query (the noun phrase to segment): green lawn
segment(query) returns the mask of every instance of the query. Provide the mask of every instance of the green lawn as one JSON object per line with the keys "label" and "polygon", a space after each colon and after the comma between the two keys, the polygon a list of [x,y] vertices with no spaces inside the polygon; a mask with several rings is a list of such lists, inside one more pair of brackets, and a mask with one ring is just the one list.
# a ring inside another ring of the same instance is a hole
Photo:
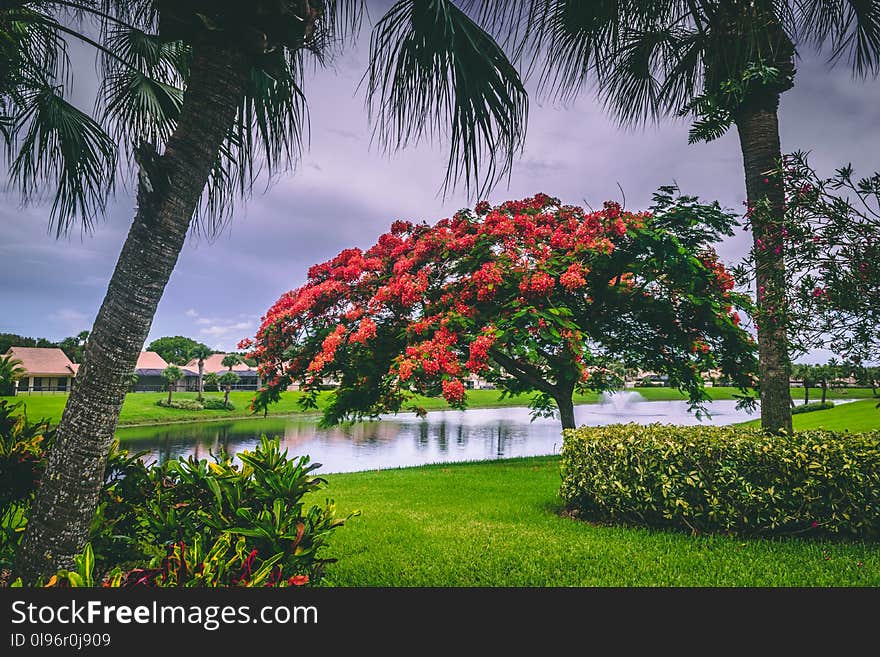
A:
{"label": "green lawn", "polygon": [[770,540],[694,537],[685,534],[618,527],[595,526],[560,516],[557,493],[560,481],[557,456],[502,461],[434,466],[328,476],[329,486],[319,497],[333,496],[342,512],[360,508],[362,514],[334,533],[327,554],[340,559],[327,570],[329,583],[339,586],[819,586],[880,585],[880,544],[814,542],[795,539]]}
{"label": "green lawn", "polygon": [[[880,411],[877,407],[878,399],[866,399],[866,400],[838,405],[831,409],[793,415],[793,424],[795,431],[800,430],[820,428],[831,430],[859,432],[866,431],[880,431]],[[753,420],[743,424],[752,425],[758,425],[760,420]]]}
{"label": "green lawn", "polygon": [[[120,426],[208,420],[252,417],[247,408],[254,393],[246,391],[231,393],[230,398],[235,407],[235,411],[205,410],[196,412],[177,409],[162,408],[155,405],[156,400],[167,397],[167,393],[134,393],[127,396],[120,417]],[[59,422],[67,396],[58,394],[14,397],[0,397],[11,402],[24,401],[31,419],[47,418],[54,422]],[[501,399],[497,390],[473,390],[468,393],[470,407],[478,408],[528,405],[527,396]],[[298,404],[299,392],[287,392],[282,395],[282,399],[270,409],[270,415],[290,415],[303,413]],[[637,392],[650,401],[684,399],[684,395],[676,390],[668,388],[638,388]],[[829,399],[871,397],[869,388],[829,391]],[[449,408],[443,398],[419,398],[416,403],[429,410]],[[709,388],[709,393],[713,399],[731,399],[738,391],[734,388]],[[575,403],[592,403],[598,400],[598,394],[575,395]],[[175,399],[195,398],[196,393],[175,393]],[[803,389],[798,388],[791,390],[795,399],[803,399]],[[819,399],[818,391],[811,391],[811,399]],[[219,393],[208,393],[209,397],[222,398]],[[328,393],[323,393],[321,399],[325,398]]]}

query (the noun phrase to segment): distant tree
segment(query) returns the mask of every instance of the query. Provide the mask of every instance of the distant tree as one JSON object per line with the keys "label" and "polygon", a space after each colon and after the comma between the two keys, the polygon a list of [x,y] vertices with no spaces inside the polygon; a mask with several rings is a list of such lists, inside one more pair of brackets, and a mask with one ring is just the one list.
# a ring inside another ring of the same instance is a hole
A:
{"label": "distant tree", "polygon": [[221,376],[219,378],[219,384],[224,387],[224,406],[229,407],[229,396],[233,386],[238,383],[239,379],[238,375],[230,369],[231,370],[226,372]]}
{"label": "distant tree", "polygon": [[58,343],[58,347],[62,349],[68,357],[75,363],[82,363],[86,345],[90,332],[86,330],[76,335],[65,338]]}
{"label": "distant tree", "polygon": [[220,377],[214,372],[208,372],[204,377],[204,386],[210,388],[214,388],[218,392],[220,392]]}
{"label": "distant tree", "polygon": [[858,384],[872,388],[872,395],[876,397],[878,394],[878,385],[880,385],[880,367],[872,366],[860,366],[854,369],[854,375]]}
{"label": "distant tree", "polygon": [[156,352],[169,364],[184,365],[190,360],[192,351],[197,347],[213,352],[208,346],[184,336],[167,336],[156,339],[147,346],[146,350]]}
{"label": "distant tree", "polygon": [[205,360],[211,356],[213,352],[212,350],[204,345],[198,345],[193,347],[189,354],[189,358],[197,360],[198,368],[198,393],[197,398],[200,402],[203,398],[204,384],[204,366]]}
{"label": "distant tree", "polygon": [[18,346],[23,347],[43,347],[48,348],[57,346],[57,344],[45,338],[34,338],[12,333],[0,333],[0,354],[4,354],[8,351],[10,347]]}
{"label": "distant tree", "polygon": [[0,356],[0,395],[13,395],[16,382],[27,373],[21,366],[22,364],[20,360],[14,358],[10,355]]}
{"label": "distant tree", "polygon": [[183,376],[181,369],[172,365],[167,368],[163,371],[161,376],[167,387],[168,393],[168,403],[170,404],[172,400],[172,395],[175,385]]}
{"label": "distant tree", "polygon": [[131,372],[128,376],[128,383],[129,391],[133,391],[137,384],[139,377],[136,372]]}
{"label": "distant tree", "polygon": [[810,388],[815,386],[818,380],[817,375],[816,366],[811,364],[804,364],[800,363],[793,366],[793,375],[795,379],[801,380],[804,388],[804,404],[809,403],[809,394]]}
{"label": "distant tree", "polygon": [[242,355],[233,353],[225,355],[221,362],[222,366],[227,367],[230,372],[232,371],[233,367],[243,362]]}

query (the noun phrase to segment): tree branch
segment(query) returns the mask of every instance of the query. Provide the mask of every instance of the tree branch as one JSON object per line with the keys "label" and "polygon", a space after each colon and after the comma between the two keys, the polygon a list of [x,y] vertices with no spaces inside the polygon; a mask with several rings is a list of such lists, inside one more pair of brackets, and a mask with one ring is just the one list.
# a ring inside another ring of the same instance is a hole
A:
{"label": "tree branch", "polygon": [[555,398],[559,392],[556,387],[552,385],[544,379],[541,371],[537,368],[530,364],[521,362],[493,347],[489,352],[494,360],[512,375],[525,381],[533,386],[537,389],[550,395]]}

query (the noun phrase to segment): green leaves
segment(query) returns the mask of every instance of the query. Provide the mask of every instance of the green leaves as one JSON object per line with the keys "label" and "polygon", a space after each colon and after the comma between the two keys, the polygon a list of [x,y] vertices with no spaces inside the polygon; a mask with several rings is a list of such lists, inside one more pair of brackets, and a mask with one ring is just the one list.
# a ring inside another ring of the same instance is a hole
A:
{"label": "green leaves", "polygon": [[733,535],[802,535],[876,539],[880,534],[880,433],[844,434],[818,430],[801,432],[794,435],[768,435],[757,429],[734,427],[650,425],[640,426],[629,424],[566,431],[562,454],[562,496],[567,506],[585,518],[702,533],[721,533]]}
{"label": "green leaves", "polygon": [[387,149],[399,148],[427,137],[446,136],[451,146],[444,188],[448,189],[463,179],[466,188],[481,195],[509,171],[515,154],[520,150],[525,133],[528,103],[527,94],[518,74],[496,42],[449,0],[399,0],[376,25],[371,41],[368,93],[370,103],[378,120],[377,127],[380,143]]}
{"label": "green leaves", "polygon": [[16,154],[10,169],[12,181],[18,186],[25,202],[33,200],[41,195],[47,183],[56,187],[51,214],[57,236],[65,234],[69,229],[74,218],[79,216],[87,229],[94,218],[104,210],[108,197],[114,186],[117,152],[116,144],[93,119],[66,101],[60,94],[58,88],[45,84],[38,88],[25,90],[21,95],[13,131]]}

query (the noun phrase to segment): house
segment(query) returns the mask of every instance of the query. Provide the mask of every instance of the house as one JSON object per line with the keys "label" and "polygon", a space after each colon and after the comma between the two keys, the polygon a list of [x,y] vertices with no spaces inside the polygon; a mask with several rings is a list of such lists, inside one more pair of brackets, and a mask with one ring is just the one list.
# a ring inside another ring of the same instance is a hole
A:
{"label": "house", "polygon": [[[135,373],[138,378],[132,389],[135,392],[153,392],[167,390],[166,385],[162,377],[162,373],[169,365],[158,353],[149,351],[139,352]],[[181,368],[185,377],[191,373]],[[179,383],[176,389],[181,390],[184,384]]]}
{"label": "house", "polygon": [[[236,390],[257,390],[262,384],[257,370],[242,362],[232,367],[232,371],[240,377],[238,383],[232,387]],[[228,355],[224,353],[213,354],[204,361],[203,374],[214,373],[221,376],[230,369],[222,365],[222,360]],[[198,359],[192,359],[185,366],[185,381],[187,390],[198,390]]]}
{"label": "house", "polygon": [[12,346],[5,354],[21,362],[21,367],[26,373],[18,382],[15,393],[20,394],[66,392],[70,390],[78,366],[74,364],[60,348],[26,347],[18,347]]}

